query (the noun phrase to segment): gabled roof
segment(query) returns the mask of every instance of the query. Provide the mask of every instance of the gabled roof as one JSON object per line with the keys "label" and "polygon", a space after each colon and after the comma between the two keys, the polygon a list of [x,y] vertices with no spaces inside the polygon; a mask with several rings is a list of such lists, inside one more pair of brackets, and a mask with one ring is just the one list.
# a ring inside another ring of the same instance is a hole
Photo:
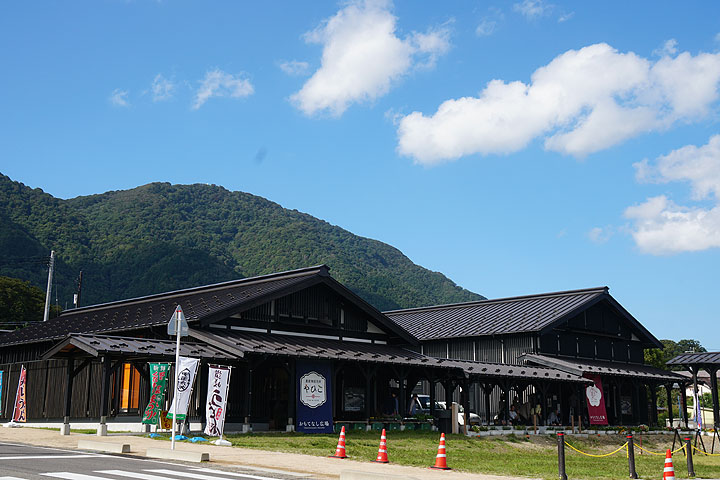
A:
{"label": "gabled roof", "polygon": [[701,365],[720,366],[720,352],[700,352],[698,353],[687,353],[681,354],[668,361],[667,365],[697,366]]}
{"label": "gabled roof", "polygon": [[20,344],[59,340],[72,333],[88,334],[121,332],[151,327],[161,327],[167,324],[176,306],[180,304],[189,323],[206,325],[255,306],[319,283],[323,283],[350,300],[359,308],[372,317],[377,325],[414,345],[418,341],[373,307],[331,277],[327,266],[320,265],[301,269],[164,293],[69,310],[54,319],[30,325],[0,336],[0,347]]}
{"label": "gabled roof", "polygon": [[243,356],[257,355],[339,360],[436,368],[453,369],[458,377],[463,376],[485,381],[499,381],[503,379],[522,379],[526,380],[539,379],[566,382],[588,382],[578,375],[550,368],[457,360],[431,357],[399,346],[385,344],[354,342],[343,342],[337,339],[310,337],[302,337],[222,329],[198,330],[190,329],[190,337],[223,350],[232,349],[243,352]]}
{"label": "gabled roof", "polygon": [[[46,360],[52,358],[61,358],[69,356],[76,357],[97,357],[101,355],[120,356],[129,360],[135,357],[145,359],[171,359],[175,357],[176,345],[174,341],[165,341],[153,339],[99,335],[86,335],[74,334],[67,337],[42,355],[41,359]],[[207,359],[222,360],[232,359],[235,355],[230,355],[224,351],[212,346],[194,343],[182,342],[180,346],[180,355]]]}
{"label": "gabled roof", "polygon": [[646,342],[661,347],[660,342],[617,302],[610,295],[607,287],[595,288],[477,301],[471,302],[383,312],[391,319],[421,341],[427,340],[534,332],[546,332],[584,310],[605,299],[645,337]]}
{"label": "gabled roof", "polygon": [[665,371],[649,365],[604,361],[576,358],[556,357],[534,354],[524,354],[518,359],[530,365],[538,365],[578,375],[604,375],[625,377],[662,382],[683,382],[688,380],[675,372]]}

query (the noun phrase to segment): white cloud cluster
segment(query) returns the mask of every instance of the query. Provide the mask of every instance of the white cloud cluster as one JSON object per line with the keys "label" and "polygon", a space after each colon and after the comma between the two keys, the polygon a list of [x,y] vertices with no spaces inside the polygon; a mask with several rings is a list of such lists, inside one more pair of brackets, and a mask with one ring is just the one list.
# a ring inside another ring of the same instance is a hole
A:
{"label": "white cloud cluster", "polygon": [[433,67],[436,57],[449,49],[448,31],[444,29],[431,30],[425,33],[416,32],[402,39],[396,35],[396,17],[390,12],[391,4],[385,0],[357,0],[348,4],[316,29],[306,34],[306,41],[323,45],[321,66],[291,99],[294,105],[308,116],[323,111],[339,117],[352,103],[373,100],[387,93],[395,82],[414,67]]}
{"label": "white cloud cluster", "polygon": [[654,63],[631,52],[622,54],[604,42],[563,53],[533,73],[530,82],[491,80],[478,96],[447,100],[430,117],[416,111],[402,118],[398,127],[398,152],[424,164],[435,164],[473,154],[506,154],[520,150],[533,140],[544,135],[545,149],[580,157],[611,147],[644,132],[666,129],[678,121],[690,121],[706,115],[711,104],[717,100],[720,77],[720,54],[701,53],[695,56],[685,52],[673,57],[665,55]]}
{"label": "white cloud cluster", "polygon": [[645,203],[627,208],[624,215],[633,222],[632,235],[637,245],[643,252],[660,255],[677,253],[687,251],[698,251],[720,246],[720,135],[714,135],[705,146],[688,145],[658,158],[652,163],[646,160],[635,164],[638,181],[664,183],[681,181],[689,182],[694,200],[710,200],[713,204],[709,208],[680,206],[671,201],[665,195],[649,198]]}
{"label": "white cloud cluster", "polygon": [[285,73],[292,76],[302,76],[307,74],[309,70],[309,63],[302,61],[290,60],[292,61],[283,61],[278,64],[279,68]]}
{"label": "white cloud cluster", "polygon": [[196,92],[195,98],[192,108],[195,110],[200,108],[206,101],[212,97],[221,97],[225,96],[233,98],[241,98],[246,97],[254,93],[254,87],[248,79],[244,78],[242,74],[233,75],[225,72],[219,69],[215,69],[206,73],[204,79],[200,81],[200,86]]}
{"label": "white cloud cluster", "polygon": [[130,105],[128,99],[129,91],[121,89],[114,89],[110,96],[109,100],[112,105],[123,107],[127,107]]}
{"label": "white cloud cluster", "polygon": [[152,98],[154,102],[169,100],[173,97],[176,86],[172,81],[167,79],[161,74],[157,74],[152,83],[151,88]]}
{"label": "white cloud cluster", "polygon": [[546,3],[542,0],[524,0],[523,2],[514,4],[513,6],[513,10],[521,14],[529,20],[533,20],[543,16],[547,15],[554,6]]}

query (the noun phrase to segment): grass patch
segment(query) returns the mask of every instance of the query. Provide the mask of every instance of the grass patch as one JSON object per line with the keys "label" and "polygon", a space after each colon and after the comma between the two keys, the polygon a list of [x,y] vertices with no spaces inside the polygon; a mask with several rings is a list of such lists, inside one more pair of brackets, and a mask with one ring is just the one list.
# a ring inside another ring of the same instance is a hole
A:
{"label": "grass patch", "polygon": [[[536,436],[478,437],[470,438],[459,435],[447,435],[447,461],[451,468],[468,472],[556,479],[558,474],[557,455],[557,443],[554,435]],[[254,433],[230,435],[226,438],[235,446],[247,448],[325,456],[334,454],[338,435],[308,435],[297,433]],[[397,464],[427,467],[434,464],[439,435],[433,432],[407,432],[395,431],[388,434],[388,449],[390,462]],[[628,464],[624,450],[608,458],[590,458],[566,448],[566,465],[568,476],[577,479],[624,479],[628,477]],[[375,432],[348,431],[346,435],[346,447],[348,456],[354,459],[368,462],[376,459],[379,443],[379,434]],[[624,435],[583,438],[568,437],[568,442],[584,452],[596,454],[609,453],[625,442]],[[636,469],[641,478],[654,478],[663,475],[664,457],[642,454],[636,449]],[[720,457],[710,457],[695,455],[695,472],[699,477],[720,478]],[[643,448],[662,453],[671,446],[672,436],[648,436],[643,438]],[[679,452],[674,458],[676,478],[688,478],[685,457]]]}

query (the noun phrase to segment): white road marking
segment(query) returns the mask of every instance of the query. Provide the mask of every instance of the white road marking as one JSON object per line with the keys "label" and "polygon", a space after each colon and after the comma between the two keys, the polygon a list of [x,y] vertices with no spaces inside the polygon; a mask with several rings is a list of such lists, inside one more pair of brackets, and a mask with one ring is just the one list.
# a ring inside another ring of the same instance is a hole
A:
{"label": "white road marking", "polygon": [[47,473],[43,473],[40,475],[51,477],[60,478],[68,480],[112,480],[105,477],[101,477],[70,472],[51,472]]}
{"label": "white road marking", "polygon": [[[309,477],[313,475],[307,473],[303,473],[286,471],[278,469],[250,466],[246,465],[242,465],[243,469],[251,470],[268,473],[272,473],[282,475],[297,477]],[[192,468],[192,470],[196,471],[212,473],[219,473],[227,475],[234,476],[246,477],[248,474],[244,474],[233,472],[214,470],[207,468]]]}
{"label": "white road marking", "polygon": [[44,459],[67,458],[96,458],[107,457],[107,455],[83,454],[69,454],[67,455],[29,455],[7,456],[0,456],[0,461],[5,460],[37,459]]}
{"label": "white road marking", "polygon": [[25,480],[23,479],[18,477],[6,476],[2,476],[1,478],[0,476],[0,480]]}
{"label": "white road marking", "polygon": [[[242,469],[252,470],[260,472],[271,473],[288,476],[299,477],[309,477],[313,474],[287,471],[283,470],[261,467],[242,465]],[[206,472],[220,473],[233,476],[247,476],[247,474],[214,470],[207,468],[192,468],[192,470]]]}
{"label": "white road marking", "polygon": [[119,476],[133,478],[140,480],[178,480],[171,477],[164,476],[158,475],[153,475],[136,472],[132,472],[120,470],[103,470],[93,472],[102,474]]}
{"label": "white road marking", "polygon": [[[171,475],[199,480],[217,480],[219,475],[227,474],[227,472],[213,470],[211,471],[217,475],[205,475],[187,472],[161,469],[155,469],[151,470],[144,470],[150,472]],[[272,477],[268,477],[246,474],[235,473],[233,476],[257,480],[279,480]],[[204,471],[208,471],[210,469],[205,469]]]}

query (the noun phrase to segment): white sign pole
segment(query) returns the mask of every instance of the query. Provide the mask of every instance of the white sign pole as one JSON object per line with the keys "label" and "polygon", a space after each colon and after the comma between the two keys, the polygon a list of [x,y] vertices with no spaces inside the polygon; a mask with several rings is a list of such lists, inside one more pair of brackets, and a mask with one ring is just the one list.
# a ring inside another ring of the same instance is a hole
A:
{"label": "white sign pole", "polygon": [[174,384],[173,407],[173,416],[171,434],[171,450],[175,450],[175,438],[177,415],[177,398],[178,389],[177,389],[179,378],[179,365],[180,343],[180,335],[181,331],[180,324],[180,316],[178,313],[179,305],[175,312],[174,316],[176,332],[175,378]]}

